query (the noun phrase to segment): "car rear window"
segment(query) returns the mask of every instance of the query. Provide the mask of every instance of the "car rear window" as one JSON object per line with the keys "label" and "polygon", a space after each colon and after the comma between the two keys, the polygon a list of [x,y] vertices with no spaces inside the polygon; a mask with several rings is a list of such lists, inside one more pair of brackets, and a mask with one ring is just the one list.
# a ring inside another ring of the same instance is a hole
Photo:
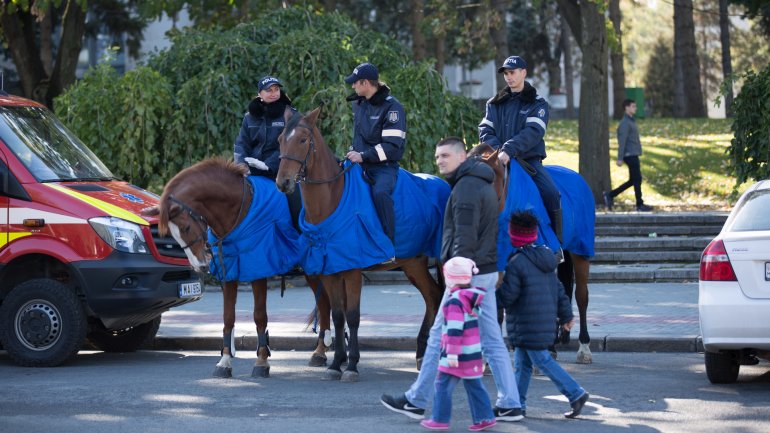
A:
{"label": "car rear window", "polygon": [[739,209],[736,210],[735,216],[730,231],[763,231],[770,230],[770,190],[759,190],[749,194]]}

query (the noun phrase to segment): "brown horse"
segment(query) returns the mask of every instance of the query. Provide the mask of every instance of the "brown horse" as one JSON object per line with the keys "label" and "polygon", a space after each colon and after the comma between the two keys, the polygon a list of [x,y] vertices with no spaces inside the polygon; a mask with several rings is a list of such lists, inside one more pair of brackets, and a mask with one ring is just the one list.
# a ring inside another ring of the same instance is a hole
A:
{"label": "brown horse", "polygon": [[[575,300],[578,307],[580,321],[579,346],[577,357],[577,363],[592,363],[592,356],[589,345],[590,341],[587,324],[587,310],[589,298],[588,282],[590,262],[586,256],[566,251],[565,260],[558,267],[557,274],[565,289],[568,299],[573,300],[573,287]],[[495,177],[494,186],[499,198],[499,210],[503,211],[509,187],[508,167],[501,164],[497,158],[499,151],[486,144],[482,144],[475,147],[468,153],[468,157],[479,157],[494,169],[496,175]],[[499,315],[499,320],[502,321],[502,315]]]}
{"label": "brown horse", "polygon": [[[345,176],[334,155],[325,142],[316,125],[320,109],[316,109],[306,115],[286,113],[286,128],[279,138],[281,158],[276,184],[281,191],[288,194],[294,191],[296,181],[300,182],[306,221],[311,224],[321,223],[336,210],[341,200],[345,183]],[[362,286],[362,269],[352,269],[320,276],[324,289],[330,298],[336,341],[342,341],[346,320],[349,331],[349,354],[346,354],[342,344],[336,344],[334,358],[327,370],[326,378],[347,381],[357,381],[359,375],[357,367],[360,356],[358,338],[360,315],[360,301]],[[379,265],[369,269],[383,270],[399,268],[406,274],[410,281],[421,293],[425,301],[426,309],[421,329],[417,339],[418,346],[417,355],[418,369],[426,347],[428,332],[434,321],[439,305],[443,290],[429,273],[427,256],[397,258],[394,263]],[[348,364],[343,374],[341,364],[347,360]]]}
{"label": "brown horse", "polygon": [[[212,257],[211,250],[207,240],[207,232],[209,228],[218,239],[222,239],[241,223],[246,216],[253,197],[252,189],[244,177],[248,172],[248,167],[220,158],[213,158],[198,163],[182,171],[169,181],[165,187],[158,206],[145,209],[144,214],[159,216],[159,231],[162,236],[169,232],[183,248],[193,268],[199,272],[206,272]],[[258,335],[257,357],[252,373],[253,377],[268,377],[270,366],[267,359],[270,355],[267,329],[268,319],[266,306],[267,282],[264,277],[251,282],[254,305],[253,315]],[[235,342],[233,332],[235,321],[235,307],[238,290],[238,281],[225,281],[223,289],[223,345],[222,356],[214,371],[215,377],[232,377],[231,359],[235,354]],[[323,337],[326,330],[330,330],[328,297],[319,292],[318,278],[305,278],[316,296],[319,315],[319,340],[310,362],[311,366],[325,365],[326,359]]]}

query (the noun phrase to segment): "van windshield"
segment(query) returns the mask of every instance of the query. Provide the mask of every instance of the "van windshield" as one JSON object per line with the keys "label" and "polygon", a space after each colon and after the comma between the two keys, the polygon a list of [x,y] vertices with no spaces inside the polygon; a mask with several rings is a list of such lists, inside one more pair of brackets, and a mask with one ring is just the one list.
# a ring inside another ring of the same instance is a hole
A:
{"label": "van windshield", "polygon": [[62,125],[47,109],[36,107],[7,107],[0,107],[0,138],[13,153],[40,182],[53,181],[91,181],[110,180],[115,177],[94,154],[73,134]]}

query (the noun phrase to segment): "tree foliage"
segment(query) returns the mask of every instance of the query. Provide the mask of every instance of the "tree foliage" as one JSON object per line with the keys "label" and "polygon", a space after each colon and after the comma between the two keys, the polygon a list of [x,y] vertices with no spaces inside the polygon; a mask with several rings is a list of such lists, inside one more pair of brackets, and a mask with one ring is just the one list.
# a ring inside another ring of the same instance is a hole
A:
{"label": "tree foliage", "polygon": [[730,158],[729,168],[736,179],[736,187],[751,179],[758,180],[770,178],[770,113],[770,66],[760,72],[748,71],[742,76],[743,82],[742,90],[734,100],[733,111],[734,115],[732,129],[734,136],[727,151]]}
{"label": "tree foliage", "polygon": [[[111,75],[104,67],[99,68],[57,101],[57,108],[68,125],[114,167],[120,175],[142,186],[158,187],[184,167],[212,155],[230,155],[248,103],[256,95],[256,80],[267,74],[275,75],[285,83],[285,90],[299,110],[307,111],[323,105],[320,126],[326,140],[337,155],[344,155],[352,141],[352,111],[345,97],[352,92],[342,79],[360,62],[369,61],[379,66],[381,80],[386,82],[405,107],[407,115],[407,150],[401,164],[410,171],[433,171],[433,145],[448,134],[461,136],[470,144],[477,140],[476,127],[482,114],[465,98],[449,94],[443,78],[428,62],[413,62],[406,47],[382,34],[363,30],[348,18],[338,13],[324,14],[309,8],[276,9],[252,22],[242,23],[228,30],[216,28],[191,29],[172,35],[172,47],[155,55],[134,79],[146,86],[132,85],[132,74],[122,79]],[[156,117],[152,124],[137,122],[139,114],[151,114]],[[114,110],[114,105],[131,100],[134,106]],[[121,158],[146,150],[147,158]],[[145,99],[144,94],[158,94],[157,99]],[[112,114],[104,112],[112,106]]]}

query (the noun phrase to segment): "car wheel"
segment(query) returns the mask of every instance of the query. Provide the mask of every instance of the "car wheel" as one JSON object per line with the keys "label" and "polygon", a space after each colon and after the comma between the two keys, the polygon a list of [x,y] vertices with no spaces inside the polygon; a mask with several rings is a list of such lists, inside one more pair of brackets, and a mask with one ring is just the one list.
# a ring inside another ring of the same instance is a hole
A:
{"label": "car wheel", "polygon": [[133,352],[141,348],[151,341],[157,333],[161,322],[161,317],[159,316],[149,322],[126,329],[120,330],[107,330],[100,324],[94,326],[88,335],[87,339],[93,346],[100,350],[107,352]]}
{"label": "car wheel", "polygon": [[87,322],[83,308],[76,294],[64,285],[54,280],[46,279],[34,279],[19,284],[7,295],[0,307],[0,340],[4,348],[16,363],[23,366],[38,367],[51,367],[59,365],[74,357],[84,342],[87,329]]}
{"label": "car wheel", "polygon": [[736,382],[739,373],[740,363],[736,352],[732,351],[724,351],[720,352],[705,352],[705,363],[706,371],[709,381],[714,384],[723,384]]}

